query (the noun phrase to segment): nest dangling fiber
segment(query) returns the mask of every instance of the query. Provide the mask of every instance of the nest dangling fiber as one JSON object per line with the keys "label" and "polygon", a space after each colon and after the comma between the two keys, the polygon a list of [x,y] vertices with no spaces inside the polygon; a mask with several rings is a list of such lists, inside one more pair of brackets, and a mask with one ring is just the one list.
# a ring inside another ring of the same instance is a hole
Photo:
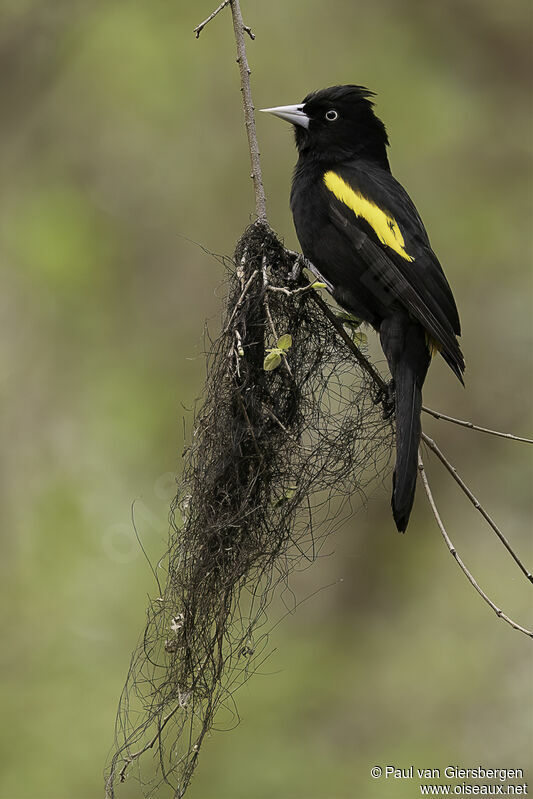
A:
{"label": "nest dangling fiber", "polygon": [[237,245],[222,330],[211,349],[203,403],[195,418],[193,440],[186,454],[183,482],[173,506],[171,538],[165,563],[167,575],[163,594],[150,603],[145,633],[134,655],[118,710],[115,749],[107,774],[107,796],[114,797],[118,783],[135,774],[148,796],[167,783],[176,797],[183,797],[196,765],[201,745],[219,709],[232,707],[232,694],[264,660],[267,635],[265,613],[276,587],[305,559],[313,561],[325,536],[331,532],[350,499],[364,497],[365,486],[388,467],[393,431],[376,401],[375,386],[355,360],[312,297],[312,291],[299,290],[290,277],[295,261],[264,223],[250,225]]}

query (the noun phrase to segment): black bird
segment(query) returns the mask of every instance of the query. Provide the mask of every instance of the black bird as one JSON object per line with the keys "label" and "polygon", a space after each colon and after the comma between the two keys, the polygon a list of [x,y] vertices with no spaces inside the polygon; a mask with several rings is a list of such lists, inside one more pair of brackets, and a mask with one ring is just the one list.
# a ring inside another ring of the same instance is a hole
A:
{"label": "black bird", "polygon": [[349,312],[371,325],[378,333],[391,372],[396,422],[396,461],[393,479],[392,509],[397,528],[402,532],[406,529],[414,500],[417,472],[417,453],[421,431],[422,388],[432,356],[439,352],[463,384],[464,360],[456,337],[460,334],[460,323],[453,294],[430,243],[420,216],[406,191],[392,175],[387,154],[388,138],[384,123],[374,114],[372,98],[375,94],[360,85],[334,86],[309,94],[299,105],[262,109],[293,123],[299,156],[292,184],[291,205],[296,231],[304,254],[324,280],[336,301]]}

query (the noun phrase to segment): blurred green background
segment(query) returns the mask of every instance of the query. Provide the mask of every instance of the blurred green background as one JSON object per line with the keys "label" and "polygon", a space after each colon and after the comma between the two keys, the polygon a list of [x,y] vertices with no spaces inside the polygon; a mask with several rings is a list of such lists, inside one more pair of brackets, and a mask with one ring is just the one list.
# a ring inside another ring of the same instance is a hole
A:
{"label": "blurred green background", "polygon": [[[130,657],[144,623],[147,594],[156,590],[130,521],[133,500],[137,529],[153,561],[164,551],[174,476],[192,423],[190,408],[202,391],[204,321],[216,332],[222,300],[223,267],[197,244],[227,256],[254,211],[231,26],[227,9],[196,41],[191,31],[213,8],[210,2],[95,0],[0,0],[0,306],[2,469],[1,487],[2,591],[0,799],[92,799],[103,795],[102,769],[113,739],[114,715]],[[371,766],[531,766],[533,694],[530,641],[498,620],[474,592],[447,553],[420,490],[407,536],[396,535],[389,512],[390,476],[368,496],[368,504],[328,543],[331,554],[293,580],[298,600],[331,583],[274,629],[270,661],[236,696],[242,723],[232,732],[216,732],[205,742],[190,799],[398,799],[419,795],[414,782],[371,780]],[[311,89],[342,82],[362,83],[378,92],[378,111],[390,129],[392,169],[415,199],[456,295],[462,318],[468,387],[463,391],[444,364],[434,362],[425,393],[426,404],[457,416],[522,435],[531,435],[532,139],[531,3],[527,0],[448,0],[444,3],[335,0],[243,0],[244,17],[258,37],[248,44],[257,107],[298,102]],[[483,436],[425,418],[424,422],[531,567],[532,465],[527,446]],[[453,541],[497,604],[530,627],[533,615],[527,582],[436,461],[427,456],[430,479]],[[295,154],[289,125],[263,116],[258,122],[270,221],[291,247],[296,245],[287,201]],[[141,795],[137,782],[127,781],[118,795],[130,799]]]}

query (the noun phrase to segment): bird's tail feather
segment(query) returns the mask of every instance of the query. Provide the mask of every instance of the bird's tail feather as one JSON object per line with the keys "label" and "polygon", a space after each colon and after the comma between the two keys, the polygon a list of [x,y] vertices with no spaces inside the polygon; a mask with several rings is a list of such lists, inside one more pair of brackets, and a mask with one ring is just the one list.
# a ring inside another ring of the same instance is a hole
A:
{"label": "bird's tail feather", "polygon": [[406,355],[397,363],[394,375],[395,385],[396,439],[396,461],[393,479],[392,510],[396,526],[400,532],[404,532],[408,523],[414,499],[418,467],[418,450],[421,432],[422,386],[428,366],[420,370],[421,364]]}

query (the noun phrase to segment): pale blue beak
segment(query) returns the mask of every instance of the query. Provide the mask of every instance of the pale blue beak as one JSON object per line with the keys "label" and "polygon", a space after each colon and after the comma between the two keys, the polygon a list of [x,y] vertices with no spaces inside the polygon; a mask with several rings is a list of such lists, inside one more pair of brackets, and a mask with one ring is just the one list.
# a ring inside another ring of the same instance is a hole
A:
{"label": "pale blue beak", "polygon": [[310,120],[303,110],[303,105],[299,104],[300,105],[291,105],[260,109],[263,112],[272,114],[293,124],[308,128]]}

